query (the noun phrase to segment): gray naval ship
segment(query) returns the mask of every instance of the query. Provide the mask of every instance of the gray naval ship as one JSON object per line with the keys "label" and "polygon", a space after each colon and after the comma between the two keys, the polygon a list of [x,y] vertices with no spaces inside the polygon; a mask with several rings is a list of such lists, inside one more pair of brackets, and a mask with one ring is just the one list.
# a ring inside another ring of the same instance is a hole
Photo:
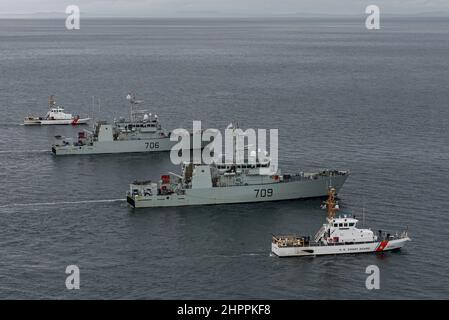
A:
{"label": "gray naval ship", "polygon": [[133,208],[225,204],[286,200],[306,198],[321,197],[326,196],[330,185],[338,192],[349,175],[349,170],[323,170],[315,172],[301,172],[294,174],[283,174],[275,167],[270,165],[269,156],[261,161],[258,160],[255,164],[215,163],[207,165],[188,162],[183,163],[181,176],[171,172],[162,176],[158,182],[146,181],[136,181],[131,184],[127,196],[127,201]]}
{"label": "gray naval ship", "polygon": [[120,118],[119,120],[114,120],[113,125],[103,121],[97,121],[94,125],[93,130],[84,130],[78,133],[78,137],[74,139],[60,136],[55,136],[55,141],[51,148],[54,155],[72,155],[95,154],[118,153],[146,152],[161,151],[169,151],[176,142],[170,140],[170,133],[162,128],[157,115],[153,115],[147,111],[137,108],[144,101],[135,99],[135,97],[128,94],[127,99],[130,105],[129,119]]}

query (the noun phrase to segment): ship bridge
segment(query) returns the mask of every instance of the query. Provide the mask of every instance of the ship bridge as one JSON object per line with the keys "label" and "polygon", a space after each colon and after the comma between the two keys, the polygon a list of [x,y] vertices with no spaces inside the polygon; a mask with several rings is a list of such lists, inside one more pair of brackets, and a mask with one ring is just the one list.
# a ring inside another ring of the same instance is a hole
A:
{"label": "ship bridge", "polygon": [[346,217],[333,218],[330,224],[335,228],[343,228],[356,227],[358,220],[354,218]]}

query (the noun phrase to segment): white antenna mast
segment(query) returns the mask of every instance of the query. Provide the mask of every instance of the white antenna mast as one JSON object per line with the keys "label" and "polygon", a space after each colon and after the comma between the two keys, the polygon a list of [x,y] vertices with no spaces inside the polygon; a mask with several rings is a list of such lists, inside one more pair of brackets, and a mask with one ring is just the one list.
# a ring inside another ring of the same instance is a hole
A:
{"label": "white antenna mast", "polygon": [[130,115],[130,122],[133,123],[133,103],[134,99],[132,95],[130,94],[132,93],[128,93],[128,96],[127,94],[126,99],[129,101],[130,105],[130,109],[129,113],[130,111],[129,117]]}
{"label": "white antenna mast", "polygon": [[91,107],[92,111],[91,110],[92,114],[92,128],[94,128],[95,124],[95,98],[96,97],[92,96],[92,103]]}
{"label": "white antenna mast", "polygon": [[363,208],[362,213],[362,226],[365,227],[365,208]]}
{"label": "white antenna mast", "polygon": [[365,209],[364,194],[362,197],[362,226],[365,227]]}

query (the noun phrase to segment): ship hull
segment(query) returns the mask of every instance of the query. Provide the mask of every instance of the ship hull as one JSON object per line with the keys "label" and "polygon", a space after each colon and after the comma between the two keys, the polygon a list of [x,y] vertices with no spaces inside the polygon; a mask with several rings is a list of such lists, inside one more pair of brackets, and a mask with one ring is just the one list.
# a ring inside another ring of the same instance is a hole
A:
{"label": "ship hull", "polygon": [[262,202],[323,197],[327,195],[328,190],[330,183],[338,192],[343,185],[348,175],[339,175],[330,177],[321,176],[316,179],[302,179],[298,181],[282,182],[263,184],[259,184],[244,186],[220,187],[192,189],[186,189],[183,195],[176,194],[149,196],[128,196],[128,203],[135,208],[158,207],[188,206],[197,205],[210,205],[239,203]]}
{"label": "ship hull", "polygon": [[93,145],[87,145],[77,146],[72,144],[60,146],[55,145],[51,148],[54,155],[78,155],[101,154],[126,153],[138,153],[147,152],[170,151],[173,145],[177,143],[176,141],[171,141],[169,137],[164,138],[133,140],[100,141],[93,142]]}
{"label": "ship hull", "polygon": [[374,242],[360,244],[336,245],[311,246],[297,247],[280,247],[276,244],[272,242],[272,253],[280,257],[288,257],[311,256],[326,255],[347,254],[364,253],[381,252],[401,249],[410,238],[406,237],[405,238],[386,241]]}
{"label": "ship hull", "polygon": [[24,125],[71,125],[86,124],[88,123],[90,119],[88,118],[84,118],[86,119],[79,119],[75,121],[75,119],[57,120],[48,120],[32,119],[28,119],[24,120]]}

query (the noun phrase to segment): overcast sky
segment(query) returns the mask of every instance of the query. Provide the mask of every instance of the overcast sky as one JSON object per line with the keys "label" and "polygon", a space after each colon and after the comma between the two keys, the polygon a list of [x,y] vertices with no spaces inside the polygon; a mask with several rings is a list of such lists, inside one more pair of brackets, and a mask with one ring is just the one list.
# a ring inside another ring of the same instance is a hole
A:
{"label": "overcast sky", "polygon": [[0,0],[0,15],[11,14],[26,14],[42,12],[64,13],[66,6],[72,4],[78,5],[82,13],[93,15],[120,16],[174,17],[191,16],[259,16],[282,15],[321,14],[353,15],[362,13],[368,4],[375,4],[379,6],[384,14],[414,14],[434,12],[449,12],[449,0],[321,0],[69,0]]}

